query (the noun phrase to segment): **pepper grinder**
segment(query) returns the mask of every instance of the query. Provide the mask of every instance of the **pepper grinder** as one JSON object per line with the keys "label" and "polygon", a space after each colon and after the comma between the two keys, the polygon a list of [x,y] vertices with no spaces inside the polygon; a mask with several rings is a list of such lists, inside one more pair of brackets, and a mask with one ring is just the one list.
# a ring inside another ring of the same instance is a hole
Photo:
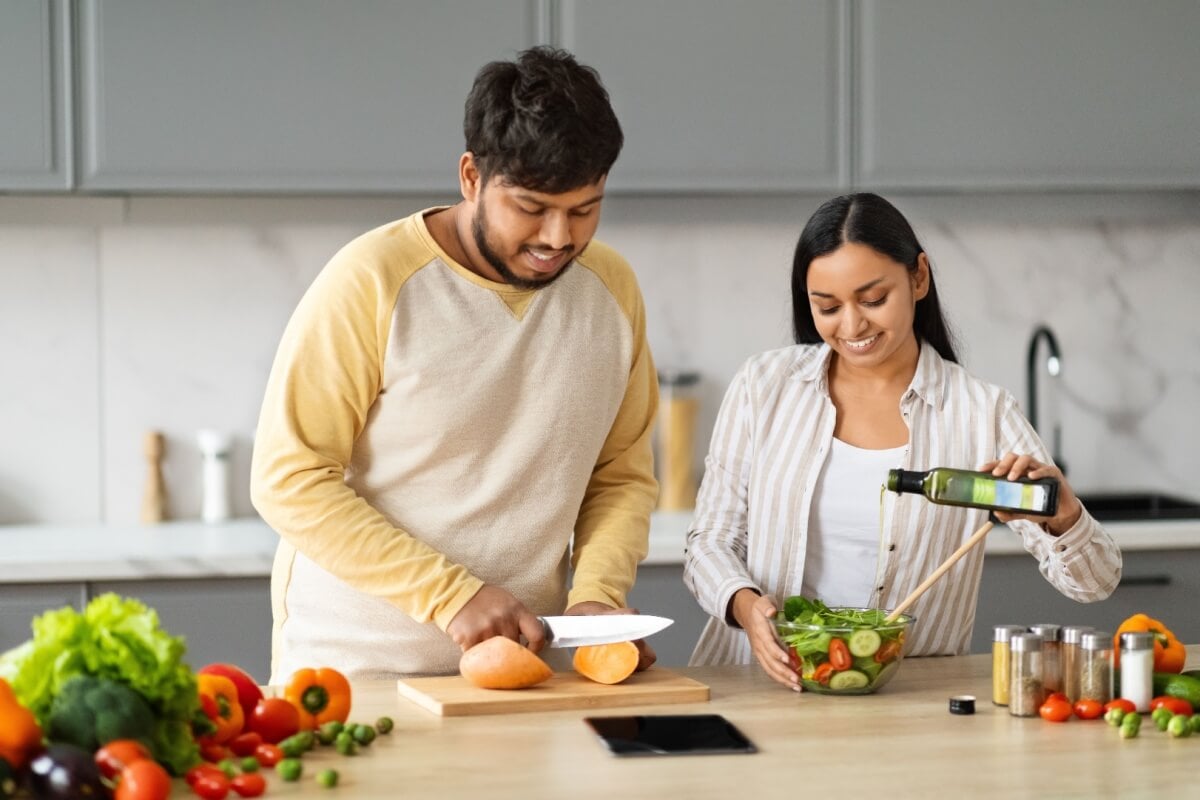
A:
{"label": "pepper grinder", "polygon": [[202,457],[202,495],[201,518],[205,523],[214,523],[228,520],[231,516],[230,477],[230,461],[233,442],[232,436],[227,432],[205,429],[197,432],[197,441]]}
{"label": "pepper grinder", "polygon": [[164,452],[164,438],[159,431],[147,431],[143,439],[143,452],[147,462],[147,472],[141,509],[140,519],[143,524],[161,523],[165,518],[166,495],[161,463]]}

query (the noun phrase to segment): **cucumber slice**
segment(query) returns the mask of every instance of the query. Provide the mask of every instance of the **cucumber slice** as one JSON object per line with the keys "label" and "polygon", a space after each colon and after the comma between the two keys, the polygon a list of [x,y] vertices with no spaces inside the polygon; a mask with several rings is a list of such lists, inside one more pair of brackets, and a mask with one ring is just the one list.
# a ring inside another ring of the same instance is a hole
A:
{"label": "cucumber slice", "polygon": [[848,690],[864,688],[868,686],[869,680],[867,676],[862,672],[852,669],[834,673],[830,679],[829,685],[830,689],[837,691],[842,690]]}
{"label": "cucumber slice", "polygon": [[856,657],[865,657],[874,655],[882,645],[882,637],[873,629],[859,629],[852,632],[848,639],[848,647],[852,655]]}

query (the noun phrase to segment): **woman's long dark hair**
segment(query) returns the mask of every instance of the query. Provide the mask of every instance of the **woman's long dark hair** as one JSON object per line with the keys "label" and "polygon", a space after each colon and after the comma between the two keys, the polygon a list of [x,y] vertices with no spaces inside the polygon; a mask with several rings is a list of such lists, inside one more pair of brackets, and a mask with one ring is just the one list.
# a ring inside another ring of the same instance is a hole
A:
{"label": "woman's long dark hair", "polygon": [[[831,253],[847,242],[865,245],[903,265],[912,273],[918,269],[918,256],[924,251],[908,221],[890,202],[872,192],[839,196],[823,203],[806,223],[796,247],[791,281],[795,340],[797,344],[817,344],[823,341],[815,325],[808,295],[807,276],[812,260]],[[953,337],[942,313],[931,266],[928,294],[916,304],[913,330],[919,342],[928,342],[943,358],[957,363]]]}

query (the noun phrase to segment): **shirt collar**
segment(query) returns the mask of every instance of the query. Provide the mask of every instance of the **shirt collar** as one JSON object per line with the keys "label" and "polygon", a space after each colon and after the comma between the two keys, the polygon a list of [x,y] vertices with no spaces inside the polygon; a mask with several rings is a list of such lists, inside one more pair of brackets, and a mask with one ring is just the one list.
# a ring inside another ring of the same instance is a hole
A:
{"label": "shirt collar", "polygon": [[[947,368],[945,360],[928,342],[922,342],[918,359],[918,364],[913,378],[906,393],[915,395],[936,410],[941,410],[943,405]],[[795,366],[794,371],[795,376],[804,381],[816,381],[821,391],[828,395],[827,375],[832,351],[827,344],[823,343],[815,347],[806,348],[804,355]]]}

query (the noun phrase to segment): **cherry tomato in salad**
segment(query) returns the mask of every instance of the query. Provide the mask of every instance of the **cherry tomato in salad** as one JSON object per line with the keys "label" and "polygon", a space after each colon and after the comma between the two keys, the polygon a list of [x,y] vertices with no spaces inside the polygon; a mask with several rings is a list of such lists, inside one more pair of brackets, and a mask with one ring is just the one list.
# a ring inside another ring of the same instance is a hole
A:
{"label": "cherry tomato in salad", "polygon": [[119,780],[114,793],[114,800],[165,800],[171,793],[171,778],[164,768],[151,759],[142,759],[127,765],[121,770]]}
{"label": "cherry tomato in salad", "polygon": [[833,672],[835,671],[833,665],[829,662],[824,662],[817,667],[812,678],[822,685],[828,685],[830,681]]}
{"label": "cherry tomato in salad", "polygon": [[839,671],[849,669],[852,664],[852,658],[847,644],[843,639],[837,638],[833,638],[830,643],[829,650],[829,662],[834,670]]}
{"label": "cherry tomato in salad", "polygon": [[1104,704],[1103,708],[1106,713],[1113,708],[1119,708],[1127,714],[1136,712],[1136,707],[1134,703],[1124,698],[1117,698]]}
{"label": "cherry tomato in salad", "polygon": [[1088,720],[1096,719],[1102,716],[1104,712],[1103,706],[1099,701],[1092,699],[1079,699],[1074,705],[1074,712],[1075,716],[1081,719]]}
{"label": "cherry tomato in salad", "polygon": [[1068,720],[1073,712],[1071,705],[1065,697],[1061,698],[1052,696],[1039,707],[1039,715],[1045,720],[1053,722],[1064,722]]}
{"label": "cherry tomato in salad", "polygon": [[886,664],[895,660],[899,656],[902,645],[900,641],[893,639],[883,644],[876,652],[873,657],[875,662],[881,664]]}
{"label": "cherry tomato in salad", "polygon": [[112,780],[121,772],[124,767],[141,760],[150,759],[151,755],[148,749],[139,741],[128,739],[120,739],[110,741],[97,750],[94,756],[94,760],[103,777]]}
{"label": "cherry tomato in salad", "polygon": [[1190,716],[1195,712],[1191,703],[1184,699],[1168,696],[1159,696],[1152,699],[1150,706],[1151,712],[1161,707],[1168,709],[1174,715],[1179,715]]}
{"label": "cherry tomato in salad", "polygon": [[799,673],[802,668],[802,663],[794,647],[788,647],[787,650],[789,665],[793,671]]}
{"label": "cherry tomato in salad", "polygon": [[266,788],[266,781],[261,773],[244,773],[234,778],[230,783],[231,788],[241,797],[256,797],[262,795]]}

